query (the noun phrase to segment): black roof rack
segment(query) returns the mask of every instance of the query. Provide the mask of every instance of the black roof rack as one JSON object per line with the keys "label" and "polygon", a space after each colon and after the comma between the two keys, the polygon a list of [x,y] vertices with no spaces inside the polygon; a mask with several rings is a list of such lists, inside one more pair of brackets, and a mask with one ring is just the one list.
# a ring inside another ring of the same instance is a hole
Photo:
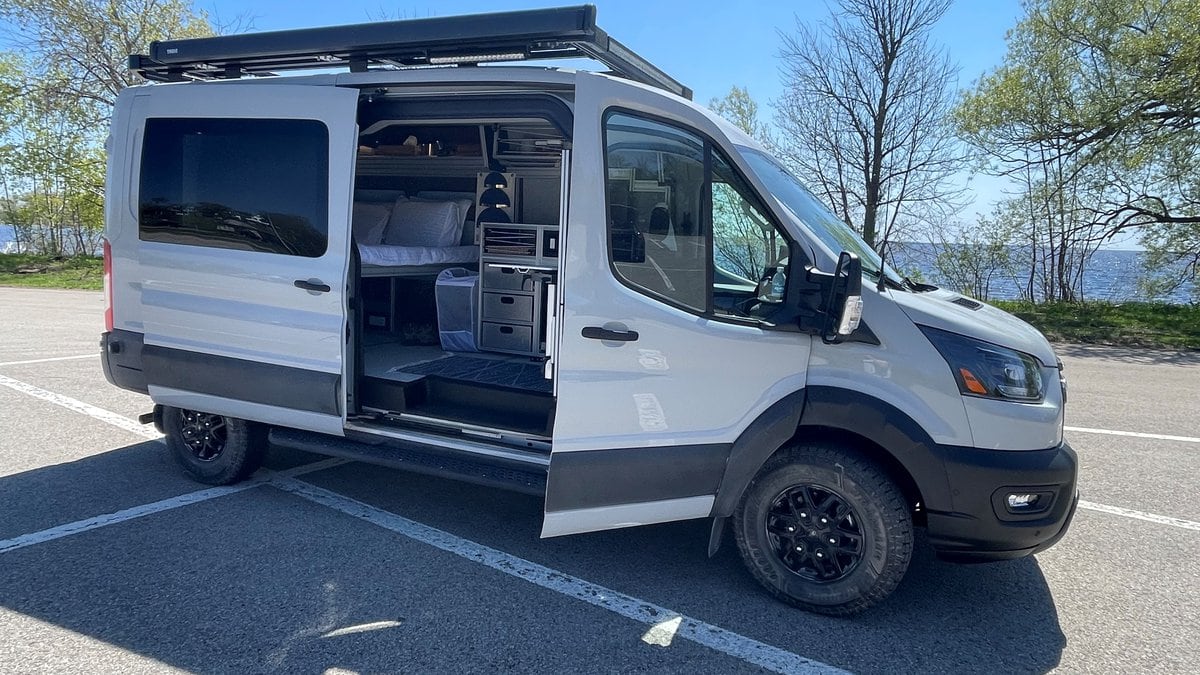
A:
{"label": "black roof rack", "polygon": [[348,66],[352,72],[365,72],[371,64],[397,67],[443,65],[473,65],[481,62],[585,57],[601,62],[620,76],[664,89],[690,99],[692,91],[611,37],[596,25],[595,5],[380,22],[361,24],[152,42],[149,55],[130,55],[129,67],[147,80],[228,79],[251,75],[266,75],[285,70]]}

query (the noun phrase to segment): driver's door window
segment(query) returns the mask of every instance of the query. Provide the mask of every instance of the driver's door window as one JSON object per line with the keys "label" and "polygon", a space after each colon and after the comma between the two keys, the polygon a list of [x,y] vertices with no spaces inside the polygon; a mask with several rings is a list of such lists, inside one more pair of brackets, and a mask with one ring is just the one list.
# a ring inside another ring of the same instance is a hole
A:
{"label": "driver's door window", "polygon": [[760,200],[711,141],[675,125],[619,112],[606,115],[606,188],[610,258],[614,275],[628,287],[656,299],[698,314],[752,321],[766,316],[781,303],[786,280],[780,269],[786,266],[788,243],[767,216]]}
{"label": "driver's door window", "polygon": [[702,313],[707,311],[708,292],[707,285],[709,260],[704,214],[706,179],[705,155],[707,150],[703,139],[678,127],[617,112],[609,116],[606,123],[607,194],[610,244],[614,271],[619,279],[640,292],[691,311]]}

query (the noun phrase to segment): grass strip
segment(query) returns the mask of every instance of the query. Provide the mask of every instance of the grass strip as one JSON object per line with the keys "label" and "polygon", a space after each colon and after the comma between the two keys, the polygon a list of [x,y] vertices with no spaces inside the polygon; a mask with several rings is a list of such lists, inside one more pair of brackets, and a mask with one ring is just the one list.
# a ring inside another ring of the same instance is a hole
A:
{"label": "grass strip", "polygon": [[82,256],[76,257],[55,257],[26,254],[0,254],[0,286],[10,286],[98,290],[102,289],[103,261],[99,258]]}
{"label": "grass strip", "polygon": [[1014,301],[997,301],[992,304],[1021,318],[1041,330],[1051,341],[1136,347],[1200,350],[1200,305],[1181,305],[1141,302],[1112,303],[1107,302],[1068,303],[1062,302],[1038,304]]}

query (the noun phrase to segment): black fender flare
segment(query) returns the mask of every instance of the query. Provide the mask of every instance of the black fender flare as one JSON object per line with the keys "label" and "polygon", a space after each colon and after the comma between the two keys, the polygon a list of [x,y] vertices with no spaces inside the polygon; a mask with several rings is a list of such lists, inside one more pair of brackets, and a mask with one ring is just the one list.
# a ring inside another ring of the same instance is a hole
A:
{"label": "black fender flare", "polygon": [[952,497],[940,446],[909,416],[894,406],[871,396],[843,388],[824,386],[809,386],[777,401],[752,422],[732,445],[726,467],[711,513],[717,520],[713,535],[717,537],[724,518],[732,515],[744,491],[766,461],[778,450],[794,438],[803,438],[805,427],[837,430],[865,438],[880,448],[910,476],[926,507],[950,510]]}
{"label": "black fender flare", "polygon": [[769,457],[795,436],[804,411],[807,390],[802,389],[784,397],[770,406],[743,431],[732,445],[721,482],[714,501],[711,515],[720,518],[731,515],[746,488]]}
{"label": "black fender flare", "polygon": [[802,436],[804,427],[821,427],[843,431],[865,438],[888,454],[883,460],[893,462],[906,473],[919,493],[925,508],[952,510],[952,495],[943,458],[944,447],[935,442],[924,428],[905,413],[891,404],[869,395],[843,388],[824,386],[812,386],[808,388],[807,400],[798,431]]}

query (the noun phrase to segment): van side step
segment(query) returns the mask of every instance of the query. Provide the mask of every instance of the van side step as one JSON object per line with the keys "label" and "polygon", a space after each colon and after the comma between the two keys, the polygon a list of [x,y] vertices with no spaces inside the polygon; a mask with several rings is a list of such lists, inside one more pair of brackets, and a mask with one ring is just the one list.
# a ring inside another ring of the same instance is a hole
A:
{"label": "van side step", "polygon": [[498,429],[503,429],[532,436],[548,438],[552,435],[555,406],[555,398],[549,393],[428,375],[408,382],[375,377],[364,377],[360,380],[359,401],[363,407],[398,412],[406,412],[428,417]]}
{"label": "van side step", "polygon": [[338,457],[419,473],[544,497],[546,486],[546,467],[498,458],[482,456],[393,439],[373,439],[370,443],[312,432],[282,428],[272,428],[269,435],[270,442],[275,445],[313,453]]}

